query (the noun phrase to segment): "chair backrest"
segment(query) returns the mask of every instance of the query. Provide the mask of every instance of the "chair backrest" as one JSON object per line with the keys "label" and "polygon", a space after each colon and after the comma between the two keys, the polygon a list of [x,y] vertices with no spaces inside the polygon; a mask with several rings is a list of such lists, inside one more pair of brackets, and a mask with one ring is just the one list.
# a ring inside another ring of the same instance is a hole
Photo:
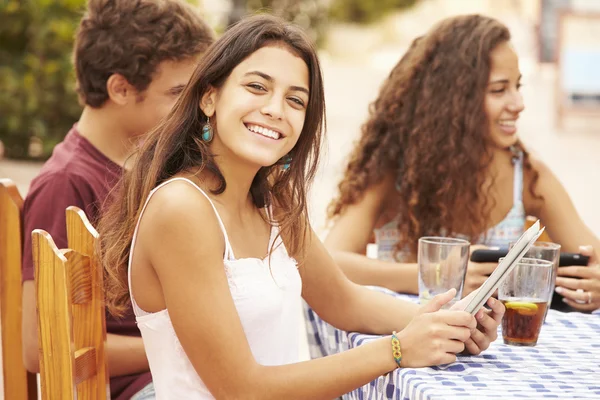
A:
{"label": "chair backrest", "polygon": [[2,350],[2,362],[4,399],[11,400],[37,399],[37,385],[36,374],[29,373],[26,369],[23,362],[22,325],[22,247],[21,214],[23,206],[23,200],[13,182],[8,179],[0,179],[0,307]]}
{"label": "chair backrest", "polygon": [[105,399],[109,398],[108,379],[104,349],[106,340],[101,272],[96,266],[92,257],[70,249],[59,251],[48,232],[36,229],[32,233],[33,254],[35,273],[38,315],[38,332],[40,347],[40,370],[42,399],[61,399],[70,400]]}
{"label": "chair backrest", "polygon": [[[95,267],[97,264],[96,251],[96,247],[99,235],[95,228],[93,227],[83,210],[75,206],[71,206],[66,209],[66,224],[67,230],[68,248],[76,251],[87,256],[91,257]],[[100,279],[100,283],[102,283],[102,274],[99,274],[98,279]]]}
{"label": "chair backrest", "polygon": [[[90,305],[94,311],[93,328],[82,324],[76,327],[74,340],[76,348],[86,347],[90,342],[102,350],[97,354],[99,370],[97,380],[97,393],[102,393],[102,381],[108,397],[110,396],[109,376],[106,357],[104,350],[106,343],[106,331],[103,277],[103,271],[98,261],[96,250],[98,244],[99,234],[90,222],[84,211],[75,206],[71,206],[66,209],[66,220],[68,248],[90,258],[89,271],[95,292]],[[84,314],[78,315],[82,310],[74,307],[73,314],[75,320],[84,321],[86,317]],[[96,393],[91,387],[90,393]]]}
{"label": "chair backrest", "polygon": [[[527,216],[526,219],[525,225],[525,229],[527,229],[531,227],[538,219],[537,217],[531,216]],[[540,237],[539,237],[538,241],[543,242],[552,242],[552,241],[547,231],[544,231]]]}

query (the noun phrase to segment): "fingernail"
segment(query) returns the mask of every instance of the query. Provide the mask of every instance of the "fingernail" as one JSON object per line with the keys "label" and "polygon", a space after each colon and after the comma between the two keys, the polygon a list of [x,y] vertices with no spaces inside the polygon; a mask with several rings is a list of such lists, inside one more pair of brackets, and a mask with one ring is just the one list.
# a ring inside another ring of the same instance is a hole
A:
{"label": "fingernail", "polygon": [[562,298],[562,300],[564,303],[568,303],[568,300],[566,298]]}
{"label": "fingernail", "polygon": [[555,292],[559,293],[559,294],[563,292],[563,288],[561,287],[556,287],[555,290]]}
{"label": "fingernail", "polygon": [[496,301],[493,297],[490,297],[489,300],[489,305],[491,306],[495,305]]}

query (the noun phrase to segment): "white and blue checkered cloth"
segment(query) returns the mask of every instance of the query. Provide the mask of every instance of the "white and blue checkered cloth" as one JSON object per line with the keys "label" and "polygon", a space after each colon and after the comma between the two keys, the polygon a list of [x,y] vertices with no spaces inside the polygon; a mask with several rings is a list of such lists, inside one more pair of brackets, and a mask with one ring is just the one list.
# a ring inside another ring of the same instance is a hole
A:
{"label": "white and blue checkered cloth", "polygon": [[[382,399],[405,400],[498,399],[600,399],[600,314],[561,313],[550,309],[536,347],[518,347],[504,345],[500,330],[498,339],[480,356],[459,356],[458,362],[444,366],[415,369],[406,368],[397,370],[343,396],[344,400],[377,400]],[[360,345],[374,339],[378,336],[341,331],[324,322],[309,308],[305,306],[305,312],[310,351],[313,358],[337,353]],[[393,294],[406,300],[417,301],[416,296]]]}

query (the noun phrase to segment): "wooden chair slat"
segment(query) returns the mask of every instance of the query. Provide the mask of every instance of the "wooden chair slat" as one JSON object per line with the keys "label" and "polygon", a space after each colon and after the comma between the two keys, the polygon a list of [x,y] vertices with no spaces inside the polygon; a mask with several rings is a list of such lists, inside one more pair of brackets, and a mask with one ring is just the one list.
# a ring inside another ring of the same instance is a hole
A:
{"label": "wooden chair slat", "polygon": [[79,384],[95,376],[97,372],[97,353],[95,348],[89,347],[84,348],[76,350],[75,353],[75,361],[74,380],[75,384]]}
{"label": "wooden chair slat", "polygon": [[[527,216],[526,218],[525,225],[525,229],[527,229],[531,227],[531,226],[539,219],[533,216]],[[545,242],[552,242],[552,241],[547,231],[544,231],[540,237],[539,236],[538,241]]]}
{"label": "wooden chair slat", "polygon": [[74,386],[72,380],[74,361],[71,346],[72,331],[70,321],[70,294],[68,288],[67,258],[58,249],[49,234],[42,230],[37,229],[32,232],[32,244],[35,269],[36,295],[38,314],[38,333],[40,349],[40,371],[42,399],[64,399],[69,400],[75,398]]}
{"label": "wooden chair slat", "polygon": [[71,279],[73,300],[77,302],[72,308],[73,320],[78,323],[74,331],[74,344],[76,349],[95,348],[95,378],[85,380],[77,385],[78,399],[99,399],[109,397],[109,375],[107,369],[105,352],[106,340],[106,329],[103,284],[103,272],[96,255],[96,248],[99,235],[82,210],[75,206],[67,207],[66,216],[68,247],[75,252],[66,254],[71,261],[72,268]]}
{"label": "wooden chair slat", "polygon": [[92,301],[92,277],[90,276],[91,268],[91,260],[89,256],[79,253],[75,253],[69,249],[65,254],[71,263],[70,275],[71,283],[71,288],[72,304],[84,305]]}
{"label": "wooden chair slat", "polygon": [[9,179],[0,179],[0,317],[3,372],[4,399],[19,400],[37,400],[37,385],[36,374],[29,373],[26,369],[23,362],[22,321],[22,245],[21,240],[22,236],[21,223],[23,204],[23,200],[15,184]]}

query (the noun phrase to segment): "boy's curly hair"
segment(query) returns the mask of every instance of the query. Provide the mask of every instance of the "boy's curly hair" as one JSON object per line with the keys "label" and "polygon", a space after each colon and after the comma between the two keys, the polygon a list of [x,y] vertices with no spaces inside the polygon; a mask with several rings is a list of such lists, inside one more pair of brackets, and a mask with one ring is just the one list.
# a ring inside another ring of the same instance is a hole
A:
{"label": "boy's curly hair", "polygon": [[82,104],[97,108],[103,105],[108,98],[106,84],[109,77],[116,73],[121,75],[140,92],[144,91],[152,80],[159,64],[167,60],[182,60],[204,52],[214,41],[212,30],[191,6],[179,0],[89,0],[87,11],[80,22],[76,35],[73,58],[77,81],[77,91]]}

